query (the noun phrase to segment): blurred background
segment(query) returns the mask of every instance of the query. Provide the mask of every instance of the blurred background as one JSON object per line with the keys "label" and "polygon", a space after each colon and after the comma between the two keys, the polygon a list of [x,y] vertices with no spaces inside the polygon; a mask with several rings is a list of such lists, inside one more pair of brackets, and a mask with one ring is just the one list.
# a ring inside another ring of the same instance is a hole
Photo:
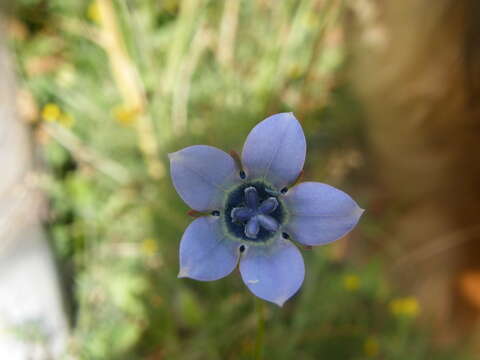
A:
{"label": "blurred background", "polygon": [[191,218],[171,184],[166,154],[192,144],[205,144],[240,151],[246,135],[257,122],[276,112],[293,111],[304,127],[308,146],[305,179],[328,183],[348,192],[366,211],[354,232],[331,245],[304,251],[307,273],[303,288],[282,308],[266,304],[265,354],[267,359],[479,359],[480,263],[480,224],[479,77],[480,5],[474,0],[254,0],[96,0],[92,1],[18,0],[4,3],[0,44],[0,350],[1,359],[250,359],[254,350],[257,324],[253,298],[236,272],[223,280],[207,283],[178,278],[178,243]]}

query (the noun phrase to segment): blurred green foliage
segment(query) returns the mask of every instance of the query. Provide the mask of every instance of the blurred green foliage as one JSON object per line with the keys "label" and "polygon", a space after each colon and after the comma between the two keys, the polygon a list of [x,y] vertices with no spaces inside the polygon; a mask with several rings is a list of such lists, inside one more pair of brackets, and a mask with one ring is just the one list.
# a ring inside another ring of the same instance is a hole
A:
{"label": "blurred green foliage", "polygon": [[[302,120],[309,147],[305,177],[356,190],[355,197],[368,210],[368,196],[361,191],[364,151],[360,110],[343,79],[346,52],[341,24],[347,8],[343,1],[291,0],[283,1],[127,0],[89,2],[53,0],[19,0],[10,27],[11,46],[17,54],[20,88],[33,97],[31,118],[40,156],[45,164],[44,186],[51,200],[48,228],[66,288],[66,298],[73,327],[69,353],[81,359],[251,359],[256,331],[254,300],[236,274],[210,284],[177,278],[179,240],[189,222],[185,208],[169,181],[166,153],[194,144],[209,144],[227,150],[240,148],[248,132],[256,123],[274,112],[293,111]],[[419,327],[415,320],[420,311],[414,299],[395,300],[397,291],[383,275],[381,258],[355,266],[345,260],[341,246],[381,235],[381,229],[367,212],[360,226],[342,245],[332,245],[304,252],[308,272],[302,290],[281,309],[268,303],[266,311],[266,349],[267,359],[467,359],[466,355],[454,350],[436,350],[427,330]]]}

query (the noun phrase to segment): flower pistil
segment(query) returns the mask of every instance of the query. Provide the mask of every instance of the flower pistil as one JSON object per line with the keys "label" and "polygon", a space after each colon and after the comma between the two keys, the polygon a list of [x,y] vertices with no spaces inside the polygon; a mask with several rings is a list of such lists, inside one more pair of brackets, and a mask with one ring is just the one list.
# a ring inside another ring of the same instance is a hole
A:
{"label": "flower pistil", "polygon": [[274,217],[267,215],[275,211],[278,206],[278,200],[274,197],[269,197],[260,203],[259,195],[255,187],[250,186],[244,189],[244,202],[245,206],[235,207],[232,210],[230,215],[233,222],[245,224],[244,231],[246,236],[250,239],[256,239],[261,227],[270,232],[274,232],[278,230],[279,224],[277,220]]}

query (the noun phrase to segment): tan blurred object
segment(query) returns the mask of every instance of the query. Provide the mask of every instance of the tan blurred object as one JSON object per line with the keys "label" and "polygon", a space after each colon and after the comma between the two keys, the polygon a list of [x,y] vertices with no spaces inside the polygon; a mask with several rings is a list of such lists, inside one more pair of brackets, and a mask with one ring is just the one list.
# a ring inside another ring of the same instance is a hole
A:
{"label": "tan blurred object", "polygon": [[46,56],[39,56],[28,59],[25,65],[26,72],[29,77],[33,77],[55,72],[65,62],[60,57],[52,55]]}
{"label": "tan blurred object", "polygon": [[[38,177],[33,170],[33,154],[28,126],[21,120],[15,108],[17,104],[28,106],[28,100],[18,98],[11,64],[4,43],[0,37],[0,116],[0,162],[1,166],[0,187],[0,359],[17,360],[42,360],[57,359],[65,352],[68,336],[68,324],[63,308],[62,299],[54,261],[40,223],[40,214],[42,200],[38,185]],[[0,31],[3,28],[0,17]]]}
{"label": "tan blurred object", "polygon": [[32,123],[37,121],[39,114],[39,110],[36,101],[30,91],[26,89],[21,89],[17,91],[17,107],[20,118],[24,121],[28,123]]}
{"label": "tan blurred object", "polygon": [[[425,316],[431,318],[437,326],[440,341],[448,343],[470,333],[478,323],[480,308],[471,306],[471,291],[463,292],[457,284],[463,273],[480,270],[480,230],[478,226],[480,209],[480,150],[479,145],[480,123],[480,65],[480,2],[473,0],[403,0],[351,1],[352,17],[349,39],[354,55],[352,77],[357,91],[364,103],[368,119],[369,137],[375,160],[375,167],[379,188],[387,190],[385,208],[394,212],[385,242],[398,244],[402,249],[398,256],[403,259],[394,268],[394,276],[410,290],[417,294],[424,305]],[[393,203],[397,209],[390,209]]]}

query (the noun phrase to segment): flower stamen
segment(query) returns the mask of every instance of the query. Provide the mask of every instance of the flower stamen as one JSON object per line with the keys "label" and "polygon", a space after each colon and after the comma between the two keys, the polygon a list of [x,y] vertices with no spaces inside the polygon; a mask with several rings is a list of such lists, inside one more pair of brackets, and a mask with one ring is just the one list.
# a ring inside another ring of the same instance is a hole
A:
{"label": "flower stamen", "polygon": [[239,207],[237,208],[233,208],[231,212],[231,217],[234,222],[245,222],[249,220],[254,214],[254,212],[252,209],[245,207]]}
{"label": "flower stamen", "polygon": [[232,208],[230,215],[233,222],[244,224],[244,232],[246,237],[252,239],[256,239],[261,229],[262,228],[269,232],[276,232],[279,228],[279,224],[277,220],[271,216],[268,215],[276,210],[279,204],[277,199],[273,197],[269,197],[260,203],[259,195],[256,188],[254,186],[250,186],[244,189],[244,202],[246,206]]}
{"label": "flower stamen", "polygon": [[268,231],[273,232],[277,231],[279,227],[277,220],[270,216],[262,214],[258,214],[256,218],[258,219],[258,221],[262,227]]}
{"label": "flower stamen", "polygon": [[256,210],[258,206],[259,200],[258,194],[256,188],[251,186],[252,187],[248,187],[244,190],[245,198],[245,202],[248,208],[253,209],[251,210]]}
{"label": "flower stamen", "polygon": [[280,192],[263,182],[257,181],[258,182],[243,183],[229,193],[226,199],[223,214],[226,227],[229,232],[236,240],[243,241],[252,241],[258,243],[265,243],[274,237],[275,233],[280,229],[285,220],[285,211],[283,205],[283,201],[280,197]]}
{"label": "flower stamen", "polygon": [[255,216],[251,218],[250,218],[246,224],[244,230],[247,237],[252,239],[256,239],[258,234],[260,230],[260,223],[258,219],[259,218]]}
{"label": "flower stamen", "polygon": [[259,212],[263,214],[269,214],[275,211],[278,206],[278,201],[276,198],[272,197],[270,197],[262,202],[259,207]]}

